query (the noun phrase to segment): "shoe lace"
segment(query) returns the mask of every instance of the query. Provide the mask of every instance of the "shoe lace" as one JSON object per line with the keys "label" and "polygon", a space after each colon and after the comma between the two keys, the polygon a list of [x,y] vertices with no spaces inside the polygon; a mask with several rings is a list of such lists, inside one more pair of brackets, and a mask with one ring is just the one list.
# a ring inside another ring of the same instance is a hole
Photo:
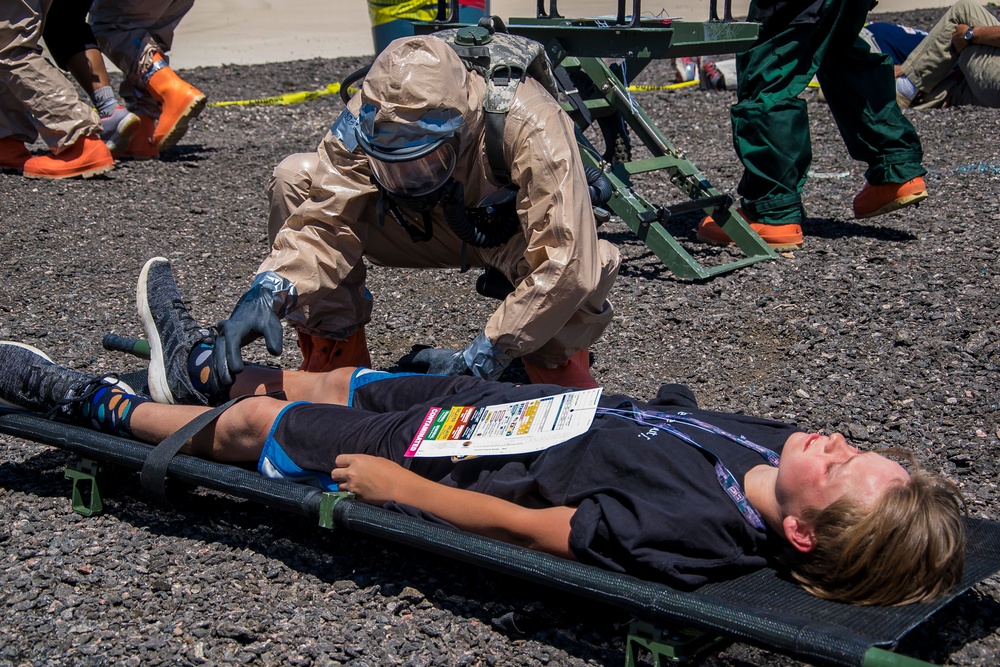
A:
{"label": "shoe lace", "polygon": [[[104,388],[116,385],[120,379],[117,373],[111,373],[94,377],[88,380],[69,385],[64,392],[60,392],[63,397],[55,399],[52,406],[45,415],[47,419],[53,419],[60,415],[72,414],[74,406],[83,404]],[[58,380],[54,384],[54,388],[58,389]]]}
{"label": "shoe lace", "polygon": [[206,327],[196,321],[190,313],[189,305],[179,298],[174,298],[171,302],[171,306],[174,310],[184,332],[192,337],[195,341],[195,345],[202,343],[213,344],[216,336],[217,331],[215,327]]}

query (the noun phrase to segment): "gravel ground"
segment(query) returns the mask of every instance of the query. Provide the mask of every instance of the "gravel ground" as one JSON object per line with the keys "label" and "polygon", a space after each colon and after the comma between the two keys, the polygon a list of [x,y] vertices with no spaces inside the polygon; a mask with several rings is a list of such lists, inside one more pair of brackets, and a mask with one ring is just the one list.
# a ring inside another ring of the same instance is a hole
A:
{"label": "gravel ground", "polygon": [[[614,291],[615,321],[594,348],[596,376],[610,389],[649,397],[663,380],[689,383],[707,407],[798,421],[808,429],[840,429],[866,448],[887,445],[909,446],[926,466],[943,470],[964,487],[971,516],[1000,519],[997,485],[1000,252],[995,230],[1000,222],[1000,118],[994,109],[964,108],[909,113],[924,142],[931,198],[919,207],[862,223],[850,219],[851,198],[863,185],[863,167],[848,157],[827,109],[809,92],[816,173],[848,176],[810,179],[805,188],[807,245],[801,250],[705,282],[680,282],[617,220],[601,228],[604,236],[621,246],[624,262]],[[4,436],[0,475],[0,665],[205,664],[318,665],[544,665],[623,664],[624,618],[619,613],[375,540],[317,529],[310,522],[209,492],[191,492],[167,509],[140,500],[135,475],[125,475],[107,492],[105,514],[84,520],[69,509],[64,452]],[[91,371],[135,369],[139,363],[100,349],[103,333],[140,334],[132,298],[137,273],[147,257],[166,255],[196,314],[209,322],[223,318],[245,289],[266,252],[264,185],[271,168],[290,152],[312,150],[343,105],[334,95],[302,105],[208,108],[178,147],[156,162],[125,162],[105,179],[42,183],[0,174],[0,270],[8,296],[0,302],[0,338],[31,342],[70,367]],[[375,269],[370,283],[378,306],[368,332],[376,367],[388,367],[415,342],[457,347],[475,336],[494,304],[474,294],[474,274]],[[728,112],[733,93],[691,90],[642,94],[640,104],[720,189],[733,192],[740,173],[731,145]],[[903,650],[922,659],[956,665],[994,666],[1000,656],[1000,588],[996,576],[960,597],[904,640]],[[244,99],[323,87],[366,63],[360,58],[192,70],[185,75],[215,100]],[[792,660],[738,643],[708,660],[712,665],[796,665]],[[506,629],[493,620],[526,607],[537,612],[525,633]],[[929,28],[940,10],[879,16]],[[662,204],[678,200],[663,183],[647,182],[646,196]],[[639,82],[664,83],[670,77],[662,63],[650,67]],[[281,363],[292,368],[300,360],[290,335]],[[675,229],[680,238],[694,238],[689,224]],[[254,360],[268,362],[262,346],[253,347]],[[693,245],[708,263],[718,254]]]}

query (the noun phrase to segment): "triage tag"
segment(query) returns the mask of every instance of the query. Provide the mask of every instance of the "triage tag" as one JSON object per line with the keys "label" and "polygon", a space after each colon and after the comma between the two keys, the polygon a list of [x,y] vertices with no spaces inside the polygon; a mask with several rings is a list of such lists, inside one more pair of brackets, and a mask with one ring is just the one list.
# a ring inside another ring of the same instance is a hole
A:
{"label": "triage tag", "polygon": [[540,451],[585,433],[593,422],[602,392],[601,387],[505,404],[481,407],[471,406],[434,407],[429,410],[406,453],[405,457],[462,457],[517,454]]}

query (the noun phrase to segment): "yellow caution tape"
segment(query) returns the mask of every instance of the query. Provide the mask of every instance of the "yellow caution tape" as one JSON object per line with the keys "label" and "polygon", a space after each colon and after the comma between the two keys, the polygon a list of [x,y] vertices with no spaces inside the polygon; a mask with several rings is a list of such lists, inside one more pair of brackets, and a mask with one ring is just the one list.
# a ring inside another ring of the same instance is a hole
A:
{"label": "yellow caution tape", "polygon": [[428,22],[437,18],[437,0],[369,0],[368,7],[372,26],[378,26],[396,20],[408,20]]}
{"label": "yellow caution tape", "polygon": [[261,104],[278,105],[289,105],[309,101],[322,96],[339,93],[341,87],[341,83],[333,83],[328,85],[323,89],[311,91],[303,91],[249,100],[222,101],[209,103],[209,106],[221,107],[239,105],[257,105]]}
{"label": "yellow caution tape", "polygon": [[[322,89],[310,91],[303,91],[255,99],[211,102],[208,106],[218,107],[254,105],[289,105],[309,101],[323,96],[340,93],[341,83],[332,83]],[[699,85],[699,80],[689,81],[665,85],[633,85],[627,87],[630,92],[670,91]],[[356,88],[350,88],[351,93],[357,92]]]}
{"label": "yellow caution tape", "polygon": [[699,79],[671,84],[663,85],[631,85],[627,87],[630,92],[642,92],[657,91],[674,90],[699,85]]}

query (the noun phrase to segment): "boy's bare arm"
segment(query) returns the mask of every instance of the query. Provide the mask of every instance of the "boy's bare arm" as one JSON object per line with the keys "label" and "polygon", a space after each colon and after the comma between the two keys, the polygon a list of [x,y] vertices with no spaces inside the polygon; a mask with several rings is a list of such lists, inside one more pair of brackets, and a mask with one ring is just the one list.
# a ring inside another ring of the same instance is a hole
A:
{"label": "boy's bare arm", "polygon": [[466,531],[569,559],[576,559],[569,547],[570,520],[576,509],[566,506],[541,509],[528,509],[507,501],[476,492],[448,487],[421,477],[386,459],[365,455],[341,455],[336,458],[337,467],[332,472],[332,479],[339,484],[341,490],[354,492],[363,502],[380,506],[391,500],[426,511]]}

